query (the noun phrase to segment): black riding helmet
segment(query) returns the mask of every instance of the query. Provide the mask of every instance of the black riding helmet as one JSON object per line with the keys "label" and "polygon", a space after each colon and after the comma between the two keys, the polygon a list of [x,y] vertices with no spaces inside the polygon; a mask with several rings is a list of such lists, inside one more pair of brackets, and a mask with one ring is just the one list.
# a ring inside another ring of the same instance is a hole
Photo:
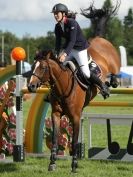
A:
{"label": "black riding helmet", "polygon": [[65,12],[67,14],[68,13],[68,9],[66,5],[60,3],[58,5],[57,3],[54,7],[53,6],[52,13],[59,12]]}

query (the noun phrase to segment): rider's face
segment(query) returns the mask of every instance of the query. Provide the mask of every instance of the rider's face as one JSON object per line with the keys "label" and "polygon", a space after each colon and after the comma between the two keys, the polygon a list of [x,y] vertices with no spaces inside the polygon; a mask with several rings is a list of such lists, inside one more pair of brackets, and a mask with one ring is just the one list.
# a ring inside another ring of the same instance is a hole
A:
{"label": "rider's face", "polygon": [[54,16],[56,21],[58,22],[62,21],[64,14],[65,13],[59,12],[54,12]]}

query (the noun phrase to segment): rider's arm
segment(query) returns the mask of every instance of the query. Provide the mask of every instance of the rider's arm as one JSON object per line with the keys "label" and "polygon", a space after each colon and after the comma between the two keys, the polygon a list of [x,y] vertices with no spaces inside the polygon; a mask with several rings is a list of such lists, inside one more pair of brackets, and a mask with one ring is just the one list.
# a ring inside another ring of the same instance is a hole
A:
{"label": "rider's arm", "polygon": [[70,31],[70,35],[68,40],[66,41],[68,42],[66,47],[64,51],[68,56],[69,54],[73,48],[75,44],[76,40],[77,30],[77,22],[74,20],[73,19],[70,23],[69,29]]}
{"label": "rider's arm", "polygon": [[58,56],[61,48],[61,39],[60,28],[58,24],[55,26],[55,50],[57,53]]}

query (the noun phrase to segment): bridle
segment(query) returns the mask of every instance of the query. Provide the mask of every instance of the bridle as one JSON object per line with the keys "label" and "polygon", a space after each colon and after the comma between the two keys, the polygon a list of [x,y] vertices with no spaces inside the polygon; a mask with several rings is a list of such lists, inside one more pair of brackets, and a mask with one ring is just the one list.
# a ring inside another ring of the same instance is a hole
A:
{"label": "bridle", "polygon": [[[51,78],[53,82],[51,83],[51,87],[55,86],[57,82],[57,80],[54,75],[52,70],[48,61],[48,59],[45,60],[45,61],[47,64],[47,66],[41,68],[44,70],[43,76],[41,77],[37,75],[33,72],[31,76],[33,75],[34,76],[38,78],[41,84],[44,84],[46,82],[47,82],[47,81],[44,81],[42,79],[43,77],[46,73],[49,74],[49,75]],[[58,79],[61,77],[62,71],[61,69],[61,73],[60,71],[58,78],[57,76]],[[49,78],[48,82],[51,82],[50,81],[50,80]],[[41,63],[40,60],[39,62]]]}
{"label": "bridle", "polygon": [[[45,73],[45,71],[46,70],[45,67],[44,68],[42,67],[42,69],[44,69],[44,73],[43,73],[43,76],[41,77],[34,73],[34,70],[33,71],[32,73],[31,76],[35,76],[40,81],[40,84],[43,84],[44,82],[42,81],[42,79]],[[36,61],[36,64],[38,60]],[[40,61],[39,61],[40,62]],[[35,65],[35,64],[34,65]],[[34,69],[35,69],[35,68]]]}
{"label": "bridle", "polygon": [[[37,77],[40,81],[42,80],[39,76],[34,73],[32,73],[31,76],[33,76]],[[41,83],[42,83],[43,82],[41,82]]]}
{"label": "bridle", "polygon": [[[45,61],[47,64],[47,66],[43,67],[41,66],[44,71],[43,76],[41,77],[37,75],[33,72],[32,75],[38,78],[40,82],[40,86],[42,84],[46,84],[44,83],[48,82],[50,83],[51,91],[51,95],[57,99],[58,97],[58,100],[62,100],[70,95],[70,94],[73,89],[73,85],[71,88],[68,94],[66,96],[65,93],[57,96],[56,92],[55,91],[56,86],[57,88],[58,82],[58,81],[59,80],[62,75],[63,69],[60,70],[62,71],[60,71],[58,76],[56,79],[55,75],[54,77],[53,71],[49,63],[49,59],[46,59]],[[48,75],[49,73],[49,80],[45,81],[42,80],[42,78],[46,76],[44,76],[46,73],[46,71]],[[62,92],[59,86],[58,89],[60,90],[60,94]],[[67,92],[67,87],[66,90]],[[58,78],[58,79],[57,81],[57,79]]]}

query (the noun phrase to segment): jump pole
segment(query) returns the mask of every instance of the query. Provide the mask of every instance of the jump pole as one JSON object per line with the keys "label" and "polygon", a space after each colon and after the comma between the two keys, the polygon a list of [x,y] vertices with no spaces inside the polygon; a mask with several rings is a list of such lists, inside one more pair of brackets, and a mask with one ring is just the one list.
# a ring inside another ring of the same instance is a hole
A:
{"label": "jump pole", "polygon": [[16,143],[13,148],[13,161],[18,162],[24,161],[25,157],[24,158],[24,153],[23,136],[23,121],[22,102],[22,95],[21,91],[23,86],[22,67],[22,60],[24,60],[26,56],[25,51],[24,49],[20,47],[17,47],[13,49],[11,53],[11,57],[15,60],[16,60]]}
{"label": "jump pole", "polygon": [[[111,88],[110,91],[111,94],[133,94],[133,88]],[[46,87],[40,87],[42,88],[38,88],[36,92],[37,93],[46,93],[50,91],[50,89]],[[24,93],[30,93],[27,88],[23,88],[22,91]]]}

